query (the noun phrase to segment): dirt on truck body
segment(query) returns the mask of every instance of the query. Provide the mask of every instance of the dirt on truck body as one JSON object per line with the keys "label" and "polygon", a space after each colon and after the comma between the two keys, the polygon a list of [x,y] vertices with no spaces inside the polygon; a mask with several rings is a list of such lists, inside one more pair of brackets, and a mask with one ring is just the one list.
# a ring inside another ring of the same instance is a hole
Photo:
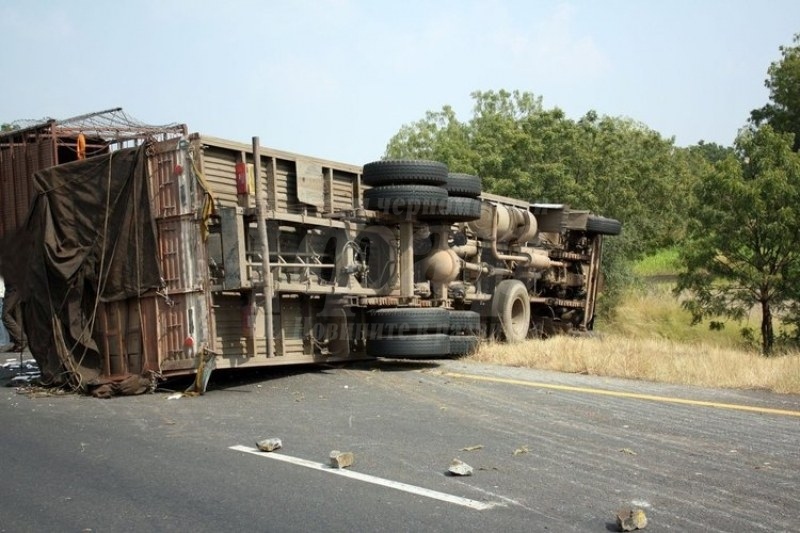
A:
{"label": "dirt on truck body", "polygon": [[[162,377],[195,373],[201,391],[211,369],[348,361],[376,357],[409,358],[457,357],[473,351],[482,339],[499,338],[514,341],[562,332],[591,330],[600,286],[603,236],[619,234],[620,222],[556,204],[538,204],[482,192],[480,177],[449,172],[444,164],[432,161],[391,160],[351,165],[260,147],[257,137],[249,145],[197,134],[188,135],[184,126],[145,127],[132,123],[111,133],[95,124],[111,111],[92,115],[94,127],[79,120],[53,121],[0,135],[0,219],[4,250],[2,275],[21,292],[28,343],[47,383],[109,394],[141,393]],[[93,140],[94,153],[80,154],[87,137]]]}

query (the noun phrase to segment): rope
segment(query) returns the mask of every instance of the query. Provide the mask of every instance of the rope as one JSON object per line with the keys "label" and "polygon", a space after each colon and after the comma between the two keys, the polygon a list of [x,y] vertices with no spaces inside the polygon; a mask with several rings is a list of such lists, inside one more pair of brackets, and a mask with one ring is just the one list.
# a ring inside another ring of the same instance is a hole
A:
{"label": "rope", "polygon": [[[106,244],[111,198],[111,189],[113,152],[109,152],[106,199],[102,238],[102,251],[100,261],[99,273],[100,279],[98,280],[93,309],[88,322],[83,328],[79,337],[68,352],[74,356],[73,352],[76,346],[85,339],[87,332],[93,331],[101,295],[108,277],[104,275],[104,271],[106,258]],[[82,365],[88,350],[84,342],[82,353],[76,363],[77,368]],[[113,256],[116,249],[116,242],[109,262],[113,260]]]}
{"label": "rope", "polygon": [[190,161],[193,175],[196,177],[204,193],[204,199],[200,214],[201,218],[201,235],[203,242],[207,241],[209,233],[210,217],[216,213],[215,203],[211,188],[204,175],[197,166],[192,149],[188,153],[188,157]]}

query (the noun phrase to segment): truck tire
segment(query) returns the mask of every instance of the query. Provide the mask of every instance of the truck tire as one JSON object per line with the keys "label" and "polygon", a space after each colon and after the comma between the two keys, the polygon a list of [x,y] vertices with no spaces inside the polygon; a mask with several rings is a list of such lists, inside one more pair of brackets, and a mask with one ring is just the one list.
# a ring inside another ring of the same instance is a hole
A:
{"label": "truck tire", "polygon": [[443,333],[447,332],[449,313],[445,308],[381,308],[368,310],[366,314],[368,327],[367,333],[369,338],[379,338],[430,333]]}
{"label": "truck tire", "polygon": [[469,335],[452,335],[450,338],[450,356],[462,356],[471,354],[476,350],[479,344],[479,339],[477,336]]}
{"label": "truck tire", "polygon": [[366,349],[368,355],[374,357],[401,358],[417,359],[422,358],[435,358],[450,355],[450,337],[445,334],[428,334],[424,335],[413,335],[371,339],[367,340]]}
{"label": "truck tire", "polygon": [[443,187],[447,190],[450,196],[475,198],[479,197],[482,191],[482,187],[481,178],[473,175],[457,173],[448,174],[446,182]]}
{"label": "truck tire", "polygon": [[380,211],[395,215],[417,215],[421,214],[432,215],[442,212],[447,206],[447,193],[442,187],[426,185],[387,185],[372,188],[364,192],[364,208],[371,210]]}
{"label": "truck tire", "polygon": [[442,185],[446,183],[448,174],[446,165],[439,162],[423,160],[382,160],[365,164],[362,173],[362,180],[364,184],[373,186],[400,184]]}
{"label": "truck tire", "polygon": [[590,233],[615,236],[621,234],[622,225],[620,221],[614,219],[598,216],[588,216],[586,224],[586,231]]}
{"label": "truck tire", "polygon": [[499,321],[503,335],[508,342],[519,342],[527,338],[530,325],[531,312],[528,290],[520,280],[503,280],[497,284],[491,301],[492,309],[492,315]]}
{"label": "truck tire", "polygon": [[480,332],[480,314],[473,311],[451,310],[449,313],[449,333],[452,335],[458,335],[462,334],[467,335],[478,335]]}
{"label": "truck tire", "polygon": [[454,197],[452,196],[447,198],[445,207],[438,213],[429,214],[425,213],[421,214],[419,218],[430,222],[440,221],[450,223],[457,222],[467,222],[477,220],[481,218],[481,209],[482,203],[479,199],[464,197]]}

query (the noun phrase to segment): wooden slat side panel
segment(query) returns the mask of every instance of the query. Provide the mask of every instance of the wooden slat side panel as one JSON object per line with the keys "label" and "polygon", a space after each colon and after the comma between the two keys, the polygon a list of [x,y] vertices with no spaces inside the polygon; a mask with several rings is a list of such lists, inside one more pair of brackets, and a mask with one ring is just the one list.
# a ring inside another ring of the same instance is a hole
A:
{"label": "wooden slat side panel", "polygon": [[345,210],[350,210],[354,208],[354,183],[357,177],[353,174],[334,171],[333,176],[332,203],[334,211]]}
{"label": "wooden slat side panel", "polygon": [[247,325],[243,319],[249,314],[249,305],[245,299],[238,295],[215,293],[213,297],[213,315],[212,319],[214,323],[216,336],[215,341],[216,350],[224,356],[234,356],[238,357],[245,356],[247,346],[246,331]]}
{"label": "wooden slat side panel", "polygon": [[211,147],[207,147],[203,152],[202,171],[211,189],[215,199],[219,203],[224,206],[231,207],[238,205],[238,199],[236,187],[236,165],[239,155],[235,152],[215,148]]}
{"label": "wooden slat side panel", "polygon": [[290,161],[282,159],[277,159],[276,164],[275,189],[277,194],[275,200],[276,210],[289,213],[303,213],[307,205],[301,203],[297,196],[297,180],[294,161]]}
{"label": "wooden slat side panel", "polygon": [[287,352],[289,351],[288,346],[296,347],[299,341],[302,350],[302,343],[305,336],[305,331],[306,321],[303,315],[303,310],[301,298],[297,297],[283,297],[279,299],[281,308],[280,311],[280,325],[277,329],[283,345],[287,347]]}

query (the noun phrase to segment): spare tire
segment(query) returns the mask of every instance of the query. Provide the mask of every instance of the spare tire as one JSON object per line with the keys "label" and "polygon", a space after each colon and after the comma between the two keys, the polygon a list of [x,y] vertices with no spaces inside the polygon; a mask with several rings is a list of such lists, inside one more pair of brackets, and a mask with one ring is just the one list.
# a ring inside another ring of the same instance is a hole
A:
{"label": "spare tire", "polygon": [[446,183],[448,175],[447,166],[439,162],[424,160],[382,160],[365,164],[362,173],[362,180],[365,185],[376,186],[398,184],[410,184],[441,185]]}

